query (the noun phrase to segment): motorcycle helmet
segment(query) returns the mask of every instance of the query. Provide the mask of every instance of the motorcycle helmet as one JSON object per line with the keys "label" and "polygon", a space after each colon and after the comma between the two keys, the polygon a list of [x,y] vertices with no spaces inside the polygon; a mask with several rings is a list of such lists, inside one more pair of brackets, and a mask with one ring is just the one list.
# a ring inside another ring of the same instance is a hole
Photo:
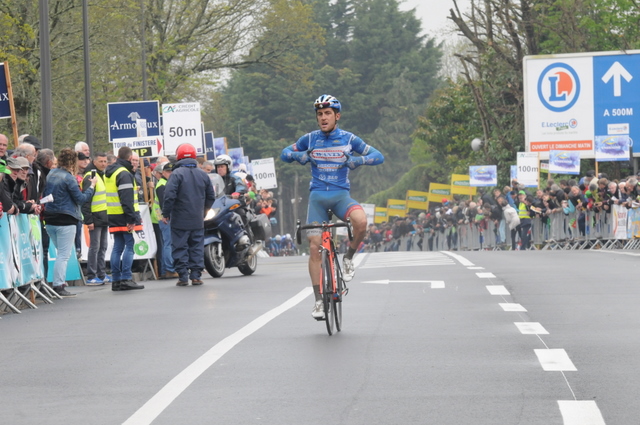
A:
{"label": "motorcycle helmet", "polygon": [[197,154],[194,146],[188,143],[184,143],[180,145],[179,145],[176,150],[176,158],[178,161],[183,159],[186,158],[190,158],[195,159]]}
{"label": "motorcycle helmet", "polygon": [[341,112],[341,105],[337,98],[331,95],[325,94],[317,98],[314,103],[314,107],[316,111],[320,109],[328,108],[329,107],[335,110],[335,112]]}
{"label": "motorcycle helmet", "polygon": [[228,155],[224,154],[217,156],[214,161],[214,166],[223,165],[227,165],[229,171],[231,171],[233,166],[233,162],[232,158]]}

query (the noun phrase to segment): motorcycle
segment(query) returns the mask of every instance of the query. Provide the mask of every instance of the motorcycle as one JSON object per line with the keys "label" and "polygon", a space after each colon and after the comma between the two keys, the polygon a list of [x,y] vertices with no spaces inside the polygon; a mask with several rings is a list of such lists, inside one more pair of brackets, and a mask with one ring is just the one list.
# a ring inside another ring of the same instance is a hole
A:
{"label": "motorcycle", "polygon": [[[267,236],[270,237],[271,230],[270,223],[265,214],[260,214],[256,216],[244,206],[240,200],[227,197],[224,193],[224,182],[218,174],[210,174],[216,196],[214,203],[205,216],[204,223],[205,232],[204,239],[204,261],[207,272],[212,276],[217,278],[223,275],[226,268],[237,267],[242,274],[251,275],[257,270],[257,253],[263,246],[263,242]],[[247,230],[239,213],[239,208],[244,208],[250,226]]]}

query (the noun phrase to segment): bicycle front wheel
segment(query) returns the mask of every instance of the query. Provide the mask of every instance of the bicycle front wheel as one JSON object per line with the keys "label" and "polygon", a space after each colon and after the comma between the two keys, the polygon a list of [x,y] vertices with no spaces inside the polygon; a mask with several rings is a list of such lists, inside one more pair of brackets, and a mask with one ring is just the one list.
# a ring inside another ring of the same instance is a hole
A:
{"label": "bicycle front wheel", "polygon": [[[339,333],[342,328],[342,304],[344,293],[345,284],[344,283],[341,272],[339,271],[339,267],[334,260],[334,274],[336,281],[336,291],[332,298],[333,307],[333,311],[335,318],[336,329]],[[336,262],[338,257],[333,257],[336,258]]]}
{"label": "bicycle front wheel", "polygon": [[335,328],[335,316],[333,312],[333,307],[334,303],[333,298],[333,271],[328,253],[323,250],[322,257],[322,265],[321,269],[322,277],[321,281],[324,311],[325,315],[325,321],[328,334],[332,335]]}

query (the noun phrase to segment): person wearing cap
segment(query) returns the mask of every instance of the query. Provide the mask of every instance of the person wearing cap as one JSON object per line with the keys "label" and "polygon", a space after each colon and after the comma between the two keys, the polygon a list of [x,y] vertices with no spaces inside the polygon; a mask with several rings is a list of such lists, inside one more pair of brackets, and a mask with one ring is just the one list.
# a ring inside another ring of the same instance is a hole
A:
{"label": "person wearing cap", "polygon": [[194,146],[188,143],[183,143],[176,148],[176,156],[177,162],[167,183],[162,204],[163,223],[171,225],[172,254],[175,270],[179,274],[177,286],[187,286],[190,278],[192,285],[202,285],[201,275],[204,268],[204,217],[212,205],[215,199],[212,183],[207,174],[199,168],[196,159],[196,150]]}
{"label": "person wearing cap", "polygon": [[53,274],[53,286],[58,295],[65,297],[71,297],[76,295],[66,290],[66,276],[67,264],[74,247],[74,241],[78,222],[82,220],[80,206],[86,202],[90,201],[93,196],[97,177],[93,179],[85,192],[81,191],[75,178],[77,170],[77,153],[69,148],[63,148],[58,155],[58,168],[54,169],[48,174],[43,196],[52,195],[53,200],[45,205],[43,217],[46,224],[45,228],[57,251]]}
{"label": "person wearing cap", "polygon": [[[107,158],[106,153],[99,152],[94,155],[93,161],[86,166],[82,184],[83,191],[88,188],[94,175],[96,179],[95,191],[90,203],[89,201],[82,205],[83,222],[89,232],[89,247],[87,257],[87,285],[92,286],[104,285],[111,282],[111,278],[106,274],[105,258],[109,240],[108,235],[108,228],[109,224],[107,210],[107,204],[106,187],[104,179],[104,175],[107,165]],[[84,156],[83,152],[79,152],[78,157]]]}
{"label": "person wearing cap", "polygon": [[162,220],[162,210],[164,202],[164,196],[167,183],[172,173],[173,165],[167,161],[157,166],[155,171],[159,172],[159,179],[155,189],[155,195],[154,210],[152,216],[156,218],[160,232],[162,242],[159,246],[162,267],[160,271],[160,279],[174,279],[180,276],[176,273],[172,256],[172,251],[171,226]]}
{"label": "person wearing cap", "polygon": [[24,157],[20,157],[14,158],[12,157],[7,160],[8,167],[11,171],[11,173],[8,177],[4,179],[4,187],[6,191],[11,197],[13,203],[17,208],[17,212],[22,213],[30,213],[39,214],[41,209],[40,205],[33,200],[26,200],[26,182],[28,173],[30,170],[30,166],[28,160]]}
{"label": "person wearing cap", "polygon": [[23,141],[19,141],[20,144],[27,143],[33,145],[36,151],[38,151],[42,149],[41,141],[36,137],[36,136],[27,134],[22,140]]}
{"label": "person wearing cap", "polygon": [[112,291],[123,291],[143,289],[145,287],[132,280],[132,268],[134,257],[134,231],[142,231],[142,223],[139,211],[138,195],[137,186],[135,182],[133,166],[131,160],[133,151],[128,147],[124,146],[119,149],[118,158],[115,163],[108,166],[105,172],[105,186],[107,194],[107,210],[109,225],[109,231],[113,237],[113,245],[110,260],[112,275]]}

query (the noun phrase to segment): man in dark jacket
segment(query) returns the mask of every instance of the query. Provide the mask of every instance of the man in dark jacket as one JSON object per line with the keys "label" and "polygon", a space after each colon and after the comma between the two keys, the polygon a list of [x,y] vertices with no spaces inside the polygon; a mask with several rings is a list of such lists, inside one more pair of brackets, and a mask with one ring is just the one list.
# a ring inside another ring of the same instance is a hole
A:
{"label": "man in dark jacket", "polygon": [[107,210],[109,226],[109,232],[113,234],[114,241],[110,261],[113,280],[112,291],[123,291],[137,289],[144,289],[143,285],[138,284],[132,280],[132,267],[134,256],[134,231],[142,231],[142,226],[132,165],[130,161],[133,151],[127,147],[120,147],[116,162],[107,167],[105,174],[105,185],[107,201]]}
{"label": "man in dark jacket", "polygon": [[91,185],[91,180],[94,173],[97,178],[95,187],[95,191],[91,202],[84,203],[82,207],[83,221],[88,228],[90,240],[87,261],[87,285],[93,286],[102,285],[111,281],[111,278],[106,274],[105,263],[105,256],[108,245],[108,230],[109,224],[107,210],[107,204],[106,189],[104,181],[104,175],[107,165],[107,158],[105,153],[96,153],[93,160],[85,169],[83,184],[83,191]]}
{"label": "man in dark jacket", "polygon": [[196,150],[192,145],[185,143],[177,147],[176,154],[177,162],[174,167],[170,178],[166,184],[162,209],[163,223],[170,223],[174,265],[175,269],[179,276],[177,286],[186,286],[190,278],[193,285],[202,285],[201,274],[204,267],[204,216],[215,200],[212,184],[207,174],[199,168],[196,159]]}

